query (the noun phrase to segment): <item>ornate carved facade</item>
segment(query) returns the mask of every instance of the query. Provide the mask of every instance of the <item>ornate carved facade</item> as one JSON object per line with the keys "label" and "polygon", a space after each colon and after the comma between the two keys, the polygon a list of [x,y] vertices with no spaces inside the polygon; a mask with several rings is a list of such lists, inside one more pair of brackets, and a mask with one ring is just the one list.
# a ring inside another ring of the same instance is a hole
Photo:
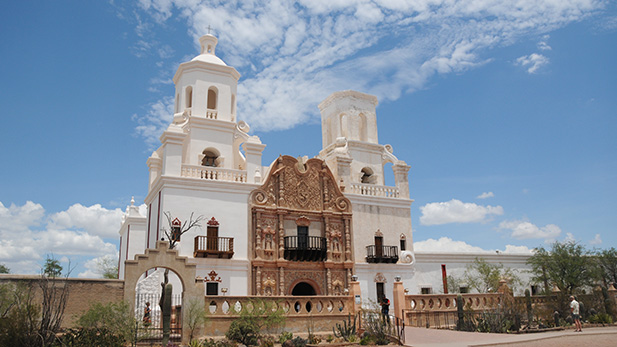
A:
{"label": "ornate carved facade", "polygon": [[[342,295],[350,282],[353,269],[353,258],[351,236],[351,206],[349,200],[344,197],[326,163],[318,158],[305,161],[288,156],[281,156],[273,164],[264,184],[250,194],[252,221],[250,234],[252,273],[252,295],[287,295],[294,294]],[[314,289],[306,291],[307,285]]]}

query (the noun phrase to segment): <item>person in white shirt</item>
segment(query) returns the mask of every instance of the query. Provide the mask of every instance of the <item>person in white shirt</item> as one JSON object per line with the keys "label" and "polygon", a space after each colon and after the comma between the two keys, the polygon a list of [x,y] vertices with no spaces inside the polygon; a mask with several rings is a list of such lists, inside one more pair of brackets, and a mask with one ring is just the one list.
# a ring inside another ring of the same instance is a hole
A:
{"label": "person in white shirt", "polygon": [[582,326],[580,320],[580,313],[579,309],[580,305],[579,304],[576,300],[574,296],[570,296],[570,307],[573,319],[576,327],[575,332],[581,332],[582,330]]}

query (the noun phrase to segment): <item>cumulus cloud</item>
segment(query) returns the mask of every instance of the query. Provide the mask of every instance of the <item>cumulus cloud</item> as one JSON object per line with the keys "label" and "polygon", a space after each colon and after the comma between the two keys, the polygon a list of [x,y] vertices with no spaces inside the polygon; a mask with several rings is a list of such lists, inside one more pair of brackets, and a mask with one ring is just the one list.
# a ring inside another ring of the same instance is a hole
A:
{"label": "cumulus cloud", "polygon": [[[590,16],[606,4],[602,1],[576,0],[558,2],[546,0],[516,2],[508,1],[387,1],[327,0],[270,1],[263,3],[240,1],[141,0],[135,13],[140,52],[150,50],[164,60],[173,53],[172,49],[166,49],[152,39],[145,43],[143,27],[163,31],[168,22],[177,19],[188,24],[188,30],[195,40],[213,27],[219,39],[219,54],[228,64],[237,68],[243,76],[238,92],[238,115],[260,131],[287,129],[299,124],[320,121],[316,105],[334,90],[354,89],[376,95],[381,101],[398,99],[402,94],[424,88],[436,74],[460,73],[491,61],[491,48],[512,44],[526,37],[542,36],[539,49],[548,50],[546,33]],[[161,118],[166,126],[171,119],[170,105],[174,100],[164,99],[141,118],[137,132],[150,141],[162,132]],[[548,58],[536,53],[516,60],[532,74],[548,62]]]}
{"label": "cumulus cloud", "polygon": [[557,237],[561,235],[561,229],[557,225],[549,224],[543,227],[539,227],[527,221],[519,221],[515,220],[513,221],[504,221],[499,224],[499,229],[509,230],[512,238],[519,239],[543,239],[547,242],[554,241]]}
{"label": "cumulus cloud", "polygon": [[150,149],[154,149],[160,144],[159,137],[170,124],[173,119],[174,99],[170,96],[157,101],[149,105],[149,108],[145,116],[133,115],[133,120],[137,121],[139,125],[136,128],[137,134],[143,137]]}
{"label": "cumulus cloud", "polygon": [[485,199],[489,198],[494,197],[494,193],[492,192],[485,192],[483,193],[476,197],[476,198],[481,199]]}
{"label": "cumulus cloud", "polygon": [[[120,209],[107,209],[98,204],[90,206],[84,206],[80,204],[74,204],[64,211],[48,214],[41,205],[29,201],[20,206],[12,204],[8,208],[0,202],[0,262],[9,267],[13,273],[31,274],[39,272],[42,261],[50,254],[65,260],[74,259],[88,259],[92,257],[98,257],[109,256],[117,254],[118,231],[121,223],[122,213]],[[144,206],[139,206],[143,213]],[[71,266],[77,265],[72,260]]]}
{"label": "cumulus cloud", "polygon": [[414,242],[414,250],[418,252],[445,253],[497,253],[520,254],[531,254],[532,250],[525,246],[506,245],[505,250],[487,250],[477,246],[473,246],[463,241],[455,241],[448,237],[442,237],[438,239],[430,239],[423,241]]}
{"label": "cumulus cloud", "polygon": [[590,245],[598,245],[602,244],[603,241],[602,240],[600,234],[595,234],[595,237],[591,240],[589,242]]}
{"label": "cumulus cloud", "polygon": [[74,204],[64,211],[54,214],[50,217],[49,228],[64,229],[68,229],[75,228],[83,230],[89,234],[102,237],[116,237],[120,224],[123,211],[118,208],[111,210],[103,208],[99,203],[88,207],[80,204]]}
{"label": "cumulus cloud", "polygon": [[483,206],[472,203],[464,203],[457,199],[453,199],[447,202],[441,202],[429,203],[419,208],[422,214],[420,218],[421,225],[436,225],[452,223],[477,223],[486,222],[491,215],[502,215],[504,212],[502,206]]}
{"label": "cumulus cloud", "polygon": [[548,64],[549,60],[547,57],[537,53],[532,53],[532,54],[520,57],[516,59],[516,65],[526,68],[528,73],[533,74],[537,72],[542,67]]}

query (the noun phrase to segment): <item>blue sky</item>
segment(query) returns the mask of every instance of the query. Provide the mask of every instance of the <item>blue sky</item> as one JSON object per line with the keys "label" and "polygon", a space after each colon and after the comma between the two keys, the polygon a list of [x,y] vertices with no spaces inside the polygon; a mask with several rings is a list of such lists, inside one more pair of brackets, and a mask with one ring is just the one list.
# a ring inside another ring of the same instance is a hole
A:
{"label": "blue sky", "polygon": [[74,267],[73,276],[96,276],[96,260],[117,256],[119,218],[133,195],[139,205],[147,193],[147,158],[158,145],[158,135],[171,119],[172,77],[179,64],[198,54],[197,39],[211,26],[219,39],[217,55],[241,73],[237,113],[267,145],[262,159],[265,166],[281,154],[314,156],[320,151],[321,133],[317,104],[333,91],[352,89],[376,95],[380,101],[377,111],[380,143],[393,145],[395,155],[409,164],[415,250],[528,252],[532,248],[571,238],[591,249],[617,247],[617,118],[617,7],[614,2],[589,0],[553,1],[375,1],[361,0],[237,2],[172,0],[140,1],[25,1],[4,1],[0,5],[0,105],[3,112],[0,134],[0,261],[16,273],[36,273],[49,253]]}

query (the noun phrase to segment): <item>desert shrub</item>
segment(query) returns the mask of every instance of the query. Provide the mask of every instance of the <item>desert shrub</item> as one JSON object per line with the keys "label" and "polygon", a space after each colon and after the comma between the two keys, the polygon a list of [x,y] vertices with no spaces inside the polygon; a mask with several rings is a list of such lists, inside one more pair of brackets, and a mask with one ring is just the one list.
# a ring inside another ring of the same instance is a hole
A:
{"label": "desert shrub", "polygon": [[359,343],[361,344],[359,345],[372,345],[376,344],[374,337],[370,335],[366,334],[364,334]]}
{"label": "desert shrub", "polygon": [[220,340],[215,340],[211,338],[211,339],[203,341],[199,347],[237,347],[237,343],[234,342],[226,339]]}
{"label": "desert shrub", "polygon": [[128,304],[129,303],[123,302],[112,302],[104,304],[100,303],[93,303],[90,307],[77,321],[78,326],[87,330],[91,330],[105,332],[120,337],[126,342],[132,342],[135,336],[136,322]]}
{"label": "desert shrub", "polygon": [[91,328],[76,328],[67,330],[54,344],[53,346],[62,347],[88,347],[95,346],[118,347],[124,347],[124,338],[114,334],[104,328],[97,329]]}
{"label": "desert shrub", "polygon": [[293,338],[293,333],[285,331],[284,331],[279,335],[278,342],[281,344],[283,344],[285,341],[290,340]]}
{"label": "desert shrub", "polygon": [[258,346],[261,347],[273,347],[274,345],[274,339],[271,337],[262,335],[258,340]]}
{"label": "desert shrub", "polygon": [[330,343],[334,340],[334,336],[330,334],[328,336],[327,334],[326,340],[329,344]]}
{"label": "desert shrub", "polygon": [[240,319],[233,320],[225,336],[230,340],[243,344],[247,346],[252,346],[257,344],[260,329],[253,321]]}
{"label": "desert shrub", "polygon": [[612,318],[609,314],[603,313],[598,313],[591,315],[588,319],[590,323],[601,324],[610,324],[614,323]]}
{"label": "desert shrub", "polygon": [[308,341],[307,340],[302,338],[298,336],[291,340],[291,343],[292,341],[294,347],[306,347]]}

